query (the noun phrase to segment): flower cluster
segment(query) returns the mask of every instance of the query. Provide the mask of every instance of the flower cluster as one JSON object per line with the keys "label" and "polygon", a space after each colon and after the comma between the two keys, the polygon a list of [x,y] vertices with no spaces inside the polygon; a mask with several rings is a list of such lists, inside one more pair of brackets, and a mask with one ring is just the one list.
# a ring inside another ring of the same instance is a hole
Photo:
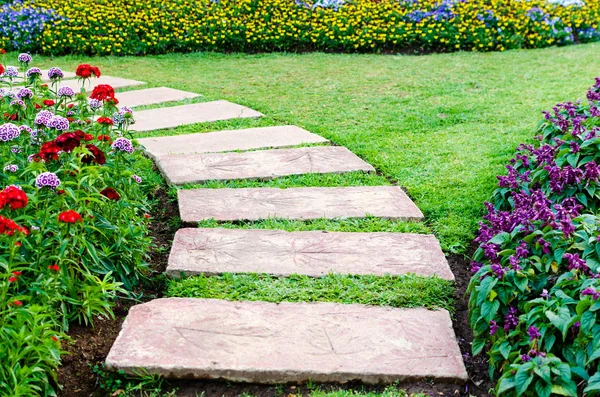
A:
{"label": "flower cluster", "polygon": [[[61,352],[60,341],[69,322],[89,323],[99,316],[110,317],[113,302],[118,295],[137,286],[146,270],[147,252],[150,242],[147,236],[148,187],[138,175],[152,175],[150,161],[134,151],[133,143],[126,137],[129,123],[113,123],[113,115],[120,112],[113,88],[102,84],[92,91],[96,99],[88,99],[71,88],[59,85],[65,75],[60,68],[49,68],[50,85],[43,83],[40,68],[28,67],[33,57],[24,53],[17,57],[22,69],[0,66],[4,73],[0,80],[0,155],[3,161],[0,177],[0,309],[0,346],[10,346],[0,350],[0,395],[54,395],[55,373]],[[100,73],[99,68],[84,64],[77,68],[81,85],[89,86]],[[133,118],[130,110],[122,117]],[[92,121],[101,119],[109,121],[101,124]],[[16,377],[13,368],[20,368]]]}
{"label": "flower cluster", "polygon": [[[351,0],[240,0],[184,0],[170,3],[166,8],[163,0],[145,0],[135,4],[125,0],[102,2],[87,0],[60,2],[48,0],[31,0],[12,8],[35,15],[35,9],[51,9],[62,17],[45,24],[37,50],[53,54],[70,53],[114,54],[119,55],[199,51],[283,51],[316,50],[358,52],[393,51],[440,51],[473,50],[484,51],[542,47],[600,40],[598,21],[600,14],[600,0],[591,0],[569,5],[543,0],[518,1],[482,0],[467,1],[451,0]],[[15,42],[15,37],[8,32],[3,35],[6,42]],[[81,75],[90,75],[89,67]]]}
{"label": "flower cluster", "polygon": [[[470,296],[470,319],[475,337],[473,345],[474,353],[480,353],[489,342],[490,366],[501,374],[496,393],[505,396],[521,395],[526,391],[536,394],[539,390],[560,388],[569,396],[584,395],[596,388],[592,378],[600,376],[597,370],[598,359],[588,347],[588,341],[596,339],[595,329],[600,329],[600,322],[595,313],[600,307],[593,302],[600,297],[600,219],[597,215],[600,208],[600,168],[598,164],[600,133],[600,78],[587,92],[588,103],[570,102],[559,104],[545,114],[539,130],[539,145],[521,145],[507,167],[507,174],[498,177],[498,188],[491,203],[486,203],[487,211],[475,242],[479,245],[470,268],[474,274],[469,286]],[[527,380],[516,375],[521,371],[531,371],[534,367],[555,375]],[[575,367],[580,367],[581,371],[571,371]]]}

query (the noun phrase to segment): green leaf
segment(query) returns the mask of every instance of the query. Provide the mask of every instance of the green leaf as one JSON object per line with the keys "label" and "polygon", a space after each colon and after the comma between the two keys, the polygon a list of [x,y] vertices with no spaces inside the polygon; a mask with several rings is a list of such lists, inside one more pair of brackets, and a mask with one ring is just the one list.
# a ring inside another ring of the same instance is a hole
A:
{"label": "green leaf", "polygon": [[589,378],[588,383],[585,389],[584,390],[585,394],[593,391],[600,391],[600,372],[596,372],[593,376]]}
{"label": "green leaf", "polygon": [[495,285],[498,281],[498,279],[491,277],[486,277],[481,283],[478,289],[477,303],[479,306],[483,305],[484,301],[486,301],[490,292]]}
{"label": "green leaf", "polygon": [[472,354],[474,355],[478,355],[483,349],[486,343],[486,339],[480,338],[475,338],[472,343]]}
{"label": "green leaf", "polygon": [[595,324],[596,322],[596,315],[594,312],[590,311],[585,311],[581,317],[581,330],[585,332],[586,332],[590,331]]}
{"label": "green leaf", "polygon": [[511,351],[511,345],[508,341],[504,341],[499,347],[498,349],[499,351],[505,359],[508,359],[509,355]]}
{"label": "green leaf", "polygon": [[500,396],[505,392],[510,389],[515,388],[516,384],[514,378],[510,377],[508,377],[502,379],[499,384],[497,392],[497,395]]}
{"label": "green leaf", "polygon": [[561,331],[564,340],[568,331],[569,324],[572,317],[571,317],[569,309],[565,307],[560,307],[557,314],[551,311],[546,311],[545,314],[552,324]]}
{"label": "green leaf", "polygon": [[489,242],[493,244],[502,244],[510,240],[510,234],[506,232],[503,232],[493,237]]}
{"label": "green leaf", "polygon": [[571,372],[584,380],[586,380],[587,381],[590,377],[585,369],[581,367],[571,367]]}
{"label": "green leaf", "polygon": [[551,373],[550,368],[546,365],[542,365],[544,366],[539,366],[534,368],[534,372],[541,378],[546,382],[550,384],[551,382]]}
{"label": "green leaf", "polygon": [[527,365],[532,363],[527,363],[520,366],[516,373],[515,378],[516,387],[517,395],[521,395],[526,392],[533,379],[533,374],[531,370],[532,365]]}
{"label": "green leaf", "polygon": [[598,348],[591,354],[586,362],[586,366],[587,365],[593,361],[599,358],[600,358],[600,348]]}
{"label": "green leaf", "polygon": [[535,387],[537,394],[538,397],[548,397],[551,395],[552,389],[552,385],[543,381],[539,380],[535,383]]}
{"label": "green leaf", "polygon": [[566,385],[556,385],[556,384],[552,386],[552,392],[553,394],[557,394],[563,396],[573,397],[577,397],[577,395],[576,386],[574,391],[571,389],[573,388]]}
{"label": "green leaf", "polygon": [[489,322],[490,321],[494,318],[499,308],[500,304],[501,303],[497,300],[493,300],[493,301],[486,300],[481,307],[481,314],[485,320]]}

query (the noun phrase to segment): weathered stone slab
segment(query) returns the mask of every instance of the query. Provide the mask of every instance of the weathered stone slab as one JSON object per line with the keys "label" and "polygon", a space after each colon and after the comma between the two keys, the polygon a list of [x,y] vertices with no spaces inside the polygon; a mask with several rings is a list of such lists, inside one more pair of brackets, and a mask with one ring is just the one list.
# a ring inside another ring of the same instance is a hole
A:
{"label": "weathered stone slab", "polygon": [[197,183],[212,180],[260,179],[269,179],[283,176],[316,173],[340,173],[352,171],[374,171],[374,168],[344,147],[337,147],[326,146],[322,147],[309,147],[293,149],[279,149],[237,153],[233,152],[219,153],[172,155],[157,157],[157,165],[170,184]]}
{"label": "weathered stone slab", "polygon": [[171,107],[140,111],[135,113],[136,124],[132,125],[132,129],[139,132],[178,127],[183,125],[232,119],[237,118],[251,118],[262,117],[261,113],[243,106],[226,101],[222,100],[219,101],[207,102]]}
{"label": "weathered stone slab", "polygon": [[[111,86],[115,89],[142,85],[147,83],[144,82],[133,80],[116,77],[102,75],[100,78],[91,78],[85,85],[86,91],[91,92],[95,86],[102,84],[106,84]],[[77,92],[79,92],[81,88],[82,82],[78,80],[62,80],[58,85],[59,87],[66,86],[70,87]],[[119,93],[116,94],[117,99],[119,99]]]}
{"label": "weathered stone slab", "polygon": [[331,273],[377,275],[400,275],[410,273],[425,276],[437,275],[448,280],[455,280],[435,235],[427,235],[396,233],[353,233],[312,231],[290,232],[279,230],[260,230],[183,228],[177,231],[172,247],[166,271],[169,276],[178,277],[182,273],[188,275],[203,274],[212,275],[226,272],[237,273],[264,273],[283,276],[299,274],[317,277]]}
{"label": "weathered stone slab", "polygon": [[155,87],[157,88],[152,88],[122,92],[117,94],[117,98],[119,101],[119,105],[131,107],[157,104],[166,102],[175,101],[199,97],[199,94],[165,87]]}
{"label": "weathered stone slab", "polygon": [[141,369],[170,378],[223,379],[236,382],[277,383],[313,381],[320,382],[347,382],[356,380],[368,383],[389,383],[430,378],[436,381],[466,382],[468,378],[456,340],[449,313],[445,310],[431,311],[424,309],[399,309],[352,304],[237,302],[207,299],[171,298],[154,300],[131,308],[121,331],[106,360],[107,367],[133,374]]}
{"label": "weathered stone slab", "polygon": [[315,187],[280,189],[275,188],[207,189],[178,190],[178,197],[181,220],[185,222],[196,222],[208,219],[214,219],[220,221],[253,220],[272,218],[306,219],[363,217],[370,215],[383,218],[405,220],[423,220],[423,214],[403,191],[397,186],[376,186],[374,187]]}
{"label": "weathered stone slab", "polygon": [[145,147],[147,154],[154,158],[171,154],[190,154],[245,150],[264,148],[272,148],[292,146],[308,143],[319,143],[328,142],[326,139],[295,126],[277,126],[268,127],[220,131],[207,133],[189,134],[173,136],[137,139],[139,143]]}

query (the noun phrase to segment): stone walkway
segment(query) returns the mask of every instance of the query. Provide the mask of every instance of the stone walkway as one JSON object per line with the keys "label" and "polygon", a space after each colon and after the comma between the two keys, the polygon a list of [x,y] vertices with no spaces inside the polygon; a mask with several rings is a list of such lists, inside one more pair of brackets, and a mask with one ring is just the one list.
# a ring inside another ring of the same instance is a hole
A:
{"label": "stone walkway", "polygon": [[[132,308],[106,360],[107,367],[133,374],[141,370],[174,378],[223,379],[236,382],[279,383],[308,381],[386,383],[427,379],[463,383],[467,381],[467,375],[453,330],[450,315],[446,310],[404,309],[353,304],[236,302],[211,299],[169,298],[155,300]],[[176,233],[168,263],[167,275],[173,277],[198,274],[213,275],[229,272],[270,274],[280,276],[299,274],[317,277],[332,273],[363,275],[400,275],[410,273],[453,280],[453,275],[435,236],[399,233],[287,232],[279,230],[183,228]],[[218,180],[260,179],[315,173],[373,172],[374,168],[345,148],[328,145],[326,139],[295,126],[269,127],[139,139],[147,153],[155,162],[170,184],[179,184]],[[209,219],[220,221],[278,218],[299,219],[376,217],[405,220],[423,220],[423,214],[400,188],[393,186],[259,188],[177,190],[182,222],[193,223]],[[260,112],[226,101],[215,101],[171,106],[135,112],[134,131],[152,131],[203,122],[263,116]],[[199,94],[159,87],[119,93],[116,97],[127,106],[155,105],[173,101],[197,98]],[[145,83],[104,76],[98,82],[130,87]],[[322,146],[296,147],[309,144]]]}

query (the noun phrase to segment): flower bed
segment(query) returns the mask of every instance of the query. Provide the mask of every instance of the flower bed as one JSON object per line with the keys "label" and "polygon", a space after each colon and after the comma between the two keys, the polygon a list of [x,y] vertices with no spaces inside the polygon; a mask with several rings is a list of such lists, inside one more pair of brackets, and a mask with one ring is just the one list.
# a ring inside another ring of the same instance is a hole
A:
{"label": "flower bed", "polygon": [[473,351],[477,354],[489,345],[490,372],[501,376],[495,392],[503,396],[593,395],[600,393],[600,319],[599,315],[600,305],[600,220],[598,213],[600,206],[600,77],[587,93],[588,103],[570,102],[557,105],[540,125],[539,145],[520,145],[515,157],[507,167],[508,175],[498,177],[499,184],[480,229],[476,242],[480,244],[472,264],[474,275],[470,284],[470,320],[475,336]]}
{"label": "flower bed", "polygon": [[60,2],[45,0],[27,0],[5,7],[0,13],[8,21],[20,20],[20,24],[8,24],[0,32],[1,42],[16,49],[40,51],[51,54],[74,53],[103,54],[153,54],[177,51],[185,52],[202,50],[217,51],[295,51],[314,50],[360,52],[393,51],[441,51],[474,50],[483,51],[541,47],[599,40],[600,0],[572,0],[561,4],[544,0],[519,1],[479,0],[470,1],[450,0],[318,0],[314,1],[292,0],[185,0],[165,3],[161,0],[146,0],[134,2],[122,0],[107,1],[83,0]]}
{"label": "flower bed", "polygon": [[[118,102],[111,87],[98,85],[89,96],[61,86],[62,70],[53,67],[47,72],[53,82],[42,84],[40,69],[28,66],[32,57],[23,53],[19,57],[22,72],[11,66],[0,66],[1,79],[0,98],[0,157],[3,162],[0,169],[1,190],[0,199],[0,395],[20,396],[51,395],[56,388],[55,371],[60,359],[62,340],[70,322],[90,324],[96,316],[112,317],[111,304],[118,295],[127,293],[138,284],[144,275],[146,252],[150,243],[147,233],[147,205],[145,184],[135,171],[144,160],[134,151],[130,140],[125,137],[133,119],[130,109],[117,107]],[[100,75],[99,69],[83,64],[77,71],[82,85],[90,85],[90,76]]]}

